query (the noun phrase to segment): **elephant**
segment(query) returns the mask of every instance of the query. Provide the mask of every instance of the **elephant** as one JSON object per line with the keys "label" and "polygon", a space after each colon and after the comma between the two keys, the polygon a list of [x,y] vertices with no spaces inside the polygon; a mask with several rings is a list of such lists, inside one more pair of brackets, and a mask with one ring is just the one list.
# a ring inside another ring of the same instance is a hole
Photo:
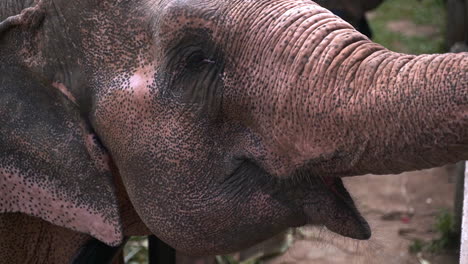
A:
{"label": "elephant", "polygon": [[264,240],[290,227],[319,225],[345,237],[362,240],[371,237],[371,231],[342,182],[342,178],[370,173],[385,174],[434,167],[468,158],[468,54],[409,55],[392,52],[373,42],[333,13],[309,0],[2,0],[0,6],[0,233],[1,259],[10,263],[109,263],[129,236],[153,234],[178,251],[196,256],[230,253]]}
{"label": "elephant", "polygon": [[368,37],[372,39],[372,31],[368,23],[365,13],[374,9],[378,7],[383,1],[383,0],[323,0],[316,0],[315,2],[320,5],[328,9],[339,16],[343,19],[348,22],[362,33]]}

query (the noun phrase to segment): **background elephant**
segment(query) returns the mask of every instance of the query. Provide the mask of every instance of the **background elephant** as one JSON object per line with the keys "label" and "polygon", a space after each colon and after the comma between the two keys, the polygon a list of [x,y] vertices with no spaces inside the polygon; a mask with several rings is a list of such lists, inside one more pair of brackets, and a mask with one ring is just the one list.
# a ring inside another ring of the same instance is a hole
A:
{"label": "background elephant", "polygon": [[452,48],[454,52],[467,51],[468,43],[468,1],[464,0],[446,0],[447,8],[447,18],[446,39],[448,49]]}
{"label": "background elephant", "polygon": [[351,1],[341,0],[317,0],[316,3],[328,9],[348,22],[352,25],[362,33],[372,39],[372,31],[368,23],[365,13],[376,8],[384,1],[382,0],[355,0]]}
{"label": "background elephant", "polygon": [[[430,167],[467,158],[467,54],[413,56],[393,53],[372,42],[327,10],[309,1],[74,1],[32,1],[5,1],[0,4],[1,31],[0,50],[2,95],[1,102],[0,210],[5,213],[20,212],[87,235],[81,236],[74,248],[62,252],[63,259],[97,258],[91,252],[104,244],[119,246],[128,236],[153,233],[178,250],[197,255],[231,252],[263,240],[288,227],[307,224],[322,225],[339,234],[358,239],[368,239],[371,230],[357,210],[340,177],[372,173],[386,173]],[[2,216],[0,233],[11,233],[11,220]],[[3,253],[10,262],[22,261],[8,249]],[[22,235],[21,244],[37,244]],[[37,253],[39,260],[49,257]]]}

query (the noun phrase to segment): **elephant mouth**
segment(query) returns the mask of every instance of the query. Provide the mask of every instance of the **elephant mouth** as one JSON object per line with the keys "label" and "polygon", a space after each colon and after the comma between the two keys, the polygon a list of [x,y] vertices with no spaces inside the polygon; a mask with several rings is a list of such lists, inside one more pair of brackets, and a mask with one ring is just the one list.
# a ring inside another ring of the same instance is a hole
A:
{"label": "elephant mouth", "polygon": [[317,223],[323,225],[333,232],[346,237],[361,240],[368,240],[371,236],[371,230],[367,222],[357,209],[353,200],[343,183],[341,178],[335,177],[323,178],[322,180],[324,184],[323,192],[319,191],[310,193],[306,198],[304,202],[304,213],[306,214],[308,224],[312,224]]}
{"label": "elephant mouth", "polygon": [[[340,235],[354,239],[365,240],[369,239],[371,235],[371,230],[368,223],[362,216],[356,207],[354,201],[345,187],[341,178],[334,177],[303,176],[305,175],[314,175],[306,171],[297,172],[287,180],[290,184],[284,182],[271,175],[255,162],[245,159],[239,165],[233,174],[242,175],[250,175],[258,179],[260,184],[269,188],[276,189],[272,195],[293,207],[292,211],[297,213],[296,217],[289,223],[289,227],[297,227],[306,225],[319,226],[324,226],[331,231]],[[281,181],[280,187],[266,183],[268,181]]]}

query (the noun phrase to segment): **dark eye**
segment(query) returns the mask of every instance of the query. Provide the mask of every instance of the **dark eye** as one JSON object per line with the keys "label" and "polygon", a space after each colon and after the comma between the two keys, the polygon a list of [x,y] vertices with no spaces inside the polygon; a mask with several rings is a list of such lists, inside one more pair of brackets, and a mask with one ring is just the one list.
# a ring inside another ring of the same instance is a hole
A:
{"label": "dark eye", "polygon": [[206,56],[205,55],[203,52],[199,51],[192,53],[187,57],[186,64],[186,68],[190,69],[195,70],[201,69],[202,67],[210,64],[214,64],[214,61],[213,61]]}

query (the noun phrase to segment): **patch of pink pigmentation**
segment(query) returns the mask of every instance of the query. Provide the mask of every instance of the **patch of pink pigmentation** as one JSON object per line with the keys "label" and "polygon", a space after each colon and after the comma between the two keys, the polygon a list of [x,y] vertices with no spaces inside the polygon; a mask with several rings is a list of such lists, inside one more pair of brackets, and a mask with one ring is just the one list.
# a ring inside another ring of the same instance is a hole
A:
{"label": "patch of pink pigmentation", "polygon": [[53,82],[52,85],[53,87],[58,89],[64,96],[72,102],[73,102],[73,104],[77,105],[77,103],[76,99],[73,95],[68,89],[65,85],[59,82]]}
{"label": "patch of pink pigmentation", "polygon": [[147,91],[147,83],[146,85],[147,78],[143,77],[145,76],[139,73],[135,73],[131,78],[130,76],[130,86],[134,88],[137,93],[141,92],[146,93]]}
{"label": "patch of pink pigmentation", "polygon": [[150,65],[137,68],[136,72],[131,76],[129,80],[130,84],[130,88],[134,91],[136,97],[139,98],[147,98],[148,95],[149,97],[149,86],[153,83],[154,79],[154,65],[150,64]]}
{"label": "patch of pink pigmentation", "polygon": [[96,210],[82,205],[80,206],[72,202],[72,198],[68,196],[62,191],[58,190],[50,185],[36,182],[32,179],[27,179],[22,175],[21,171],[13,167],[0,168],[0,213],[5,212],[19,212],[40,218],[53,224],[88,234],[110,245],[115,246],[120,244],[122,240],[122,232],[119,223],[111,222]]}

